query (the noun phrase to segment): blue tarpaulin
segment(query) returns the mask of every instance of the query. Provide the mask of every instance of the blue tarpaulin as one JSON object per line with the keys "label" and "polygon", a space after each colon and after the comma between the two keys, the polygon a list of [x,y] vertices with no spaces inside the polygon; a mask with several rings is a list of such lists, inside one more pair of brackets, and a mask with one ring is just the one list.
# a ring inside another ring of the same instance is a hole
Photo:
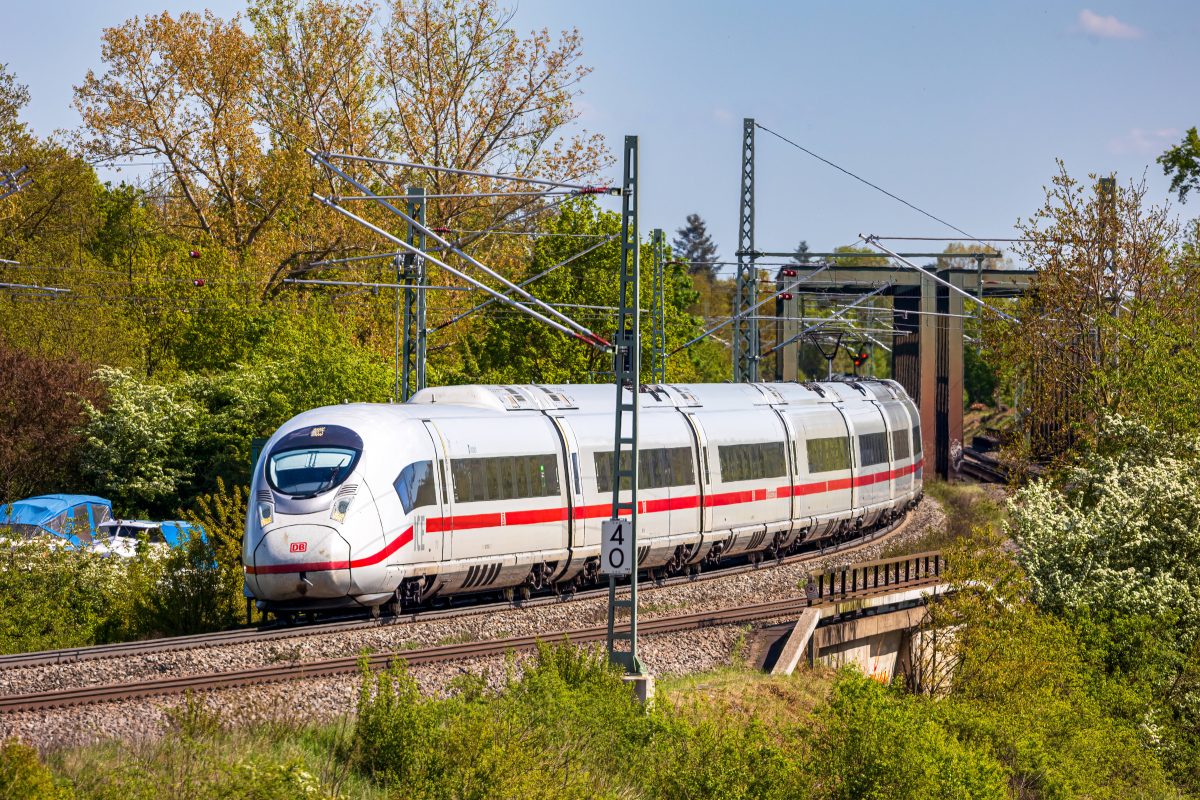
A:
{"label": "blue tarpaulin", "polygon": [[10,527],[15,533],[27,536],[43,533],[66,539],[77,545],[91,543],[101,523],[112,518],[112,509],[110,500],[94,496],[82,495],[53,494],[34,497],[0,505],[0,528]]}

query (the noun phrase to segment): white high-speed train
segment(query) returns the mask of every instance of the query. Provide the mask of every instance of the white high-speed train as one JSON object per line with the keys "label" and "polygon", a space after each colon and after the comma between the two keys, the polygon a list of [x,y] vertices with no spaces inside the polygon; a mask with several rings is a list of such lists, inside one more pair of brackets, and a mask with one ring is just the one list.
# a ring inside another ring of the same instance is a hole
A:
{"label": "white high-speed train", "polygon": [[[419,391],[407,404],[349,404],[308,410],[283,425],[265,445],[255,470],[243,552],[246,593],[265,609],[280,612],[353,606],[410,605],[449,595],[503,590],[521,592],[585,584],[597,578],[602,521],[611,515],[614,386],[610,385],[443,386]],[[780,555],[805,541],[868,529],[891,520],[917,502],[922,492],[922,455],[918,411],[899,384],[892,381],[861,380],[812,384],[724,384],[643,386],[640,391],[639,566],[660,573],[682,572],[725,557]]]}

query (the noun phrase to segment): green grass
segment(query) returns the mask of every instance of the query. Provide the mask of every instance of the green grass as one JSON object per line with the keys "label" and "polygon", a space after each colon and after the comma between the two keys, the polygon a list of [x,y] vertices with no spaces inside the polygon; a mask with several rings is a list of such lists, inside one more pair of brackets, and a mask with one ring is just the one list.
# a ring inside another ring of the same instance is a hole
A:
{"label": "green grass", "polygon": [[881,558],[891,558],[919,552],[945,549],[964,541],[976,538],[977,529],[983,528],[996,535],[1001,532],[1007,514],[999,488],[971,483],[952,483],[941,481],[926,481],[925,486],[926,494],[940,504],[946,515],[945,524],[928,528],[920,537],[904,542],[890,545],[881,553]]}

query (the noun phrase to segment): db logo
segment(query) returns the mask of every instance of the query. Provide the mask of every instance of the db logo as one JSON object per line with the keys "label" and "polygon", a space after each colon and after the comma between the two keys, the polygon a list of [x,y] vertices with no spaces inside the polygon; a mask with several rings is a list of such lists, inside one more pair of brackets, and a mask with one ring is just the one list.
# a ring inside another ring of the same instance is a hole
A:
{"label": "db logo", "polygon": [[299,542],[294,542],[290,543],[289,548],[291,553],[301,553],[306,552],[307,548],[307,542],[301,541]]}

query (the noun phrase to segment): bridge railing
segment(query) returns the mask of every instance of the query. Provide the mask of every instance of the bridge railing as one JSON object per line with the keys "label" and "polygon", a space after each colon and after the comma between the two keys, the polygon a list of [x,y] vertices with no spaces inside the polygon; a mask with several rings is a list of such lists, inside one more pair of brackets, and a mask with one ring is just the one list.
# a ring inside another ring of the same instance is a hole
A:
{"label": "bridge railing", "polygon": [[805,588],[809,605],[834,603],[847,599],[889,593],[902,589],[940,582],[946,565],[944,556],[937,550],[895,558],[851,564],[811,576]]}

